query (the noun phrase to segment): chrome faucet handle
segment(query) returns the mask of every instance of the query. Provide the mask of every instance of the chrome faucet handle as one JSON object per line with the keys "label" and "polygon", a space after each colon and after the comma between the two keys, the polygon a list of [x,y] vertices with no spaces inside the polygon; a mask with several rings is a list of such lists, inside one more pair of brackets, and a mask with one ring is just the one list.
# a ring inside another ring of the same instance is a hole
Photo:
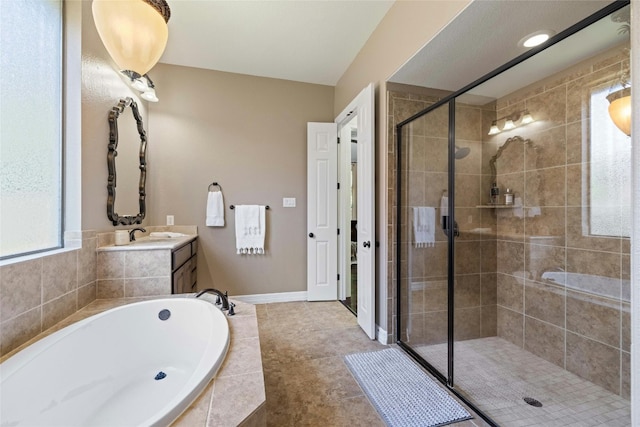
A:
{"label": "chrome faucet handle", "polygon": [[228,316],[232,316],[235,315],[234,306],[235,308],[235,303],[231,302],[229,304]]}

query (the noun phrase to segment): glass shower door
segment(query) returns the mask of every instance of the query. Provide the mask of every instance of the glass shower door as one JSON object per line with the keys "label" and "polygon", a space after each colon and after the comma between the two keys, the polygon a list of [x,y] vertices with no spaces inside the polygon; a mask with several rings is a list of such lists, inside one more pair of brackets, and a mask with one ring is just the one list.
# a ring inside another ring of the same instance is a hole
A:
{"label": "glass shower door", "polygon": [[450,375],[448,367],[448,337],[449,333],[448,308],[448,247],[447,236],[443,228],[448,225],[448,174],[449,170],[448,161],[449,105],[445,104],[430,111],[400,129],[401,144],[399,148],[400,168],[400,194],[398,211],[400,226],[399,258],[401,289],[401,317],[399,327],[401,340],[428,362],[435,374],[446,378]]}

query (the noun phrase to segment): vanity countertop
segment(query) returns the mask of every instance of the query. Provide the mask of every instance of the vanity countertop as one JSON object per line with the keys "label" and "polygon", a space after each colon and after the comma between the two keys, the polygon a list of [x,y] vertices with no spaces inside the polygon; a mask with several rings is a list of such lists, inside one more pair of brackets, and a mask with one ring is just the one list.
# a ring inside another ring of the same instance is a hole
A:
{"label": "vanity countertop", "polygon": [[116,245],[112,244],[96,248],[98,252],[115,251],[129,251],[152,250],[171,250],[176,249],[196,239],[199,235],[195,234],[196,235],[189,235],[173,237],[138,236],[136,240],[125,245]]}

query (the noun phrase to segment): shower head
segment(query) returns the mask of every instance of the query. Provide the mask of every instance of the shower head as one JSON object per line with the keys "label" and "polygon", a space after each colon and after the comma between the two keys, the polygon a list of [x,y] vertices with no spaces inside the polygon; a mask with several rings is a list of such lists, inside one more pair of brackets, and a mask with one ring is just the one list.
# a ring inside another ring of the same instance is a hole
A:
{"label": "shower head", "polygon": [[455,159],[462,159],[466,157],[470,152],[470,148],[468,147],[461,147],[455,146],[455,148],[456,150],[454,155]]}

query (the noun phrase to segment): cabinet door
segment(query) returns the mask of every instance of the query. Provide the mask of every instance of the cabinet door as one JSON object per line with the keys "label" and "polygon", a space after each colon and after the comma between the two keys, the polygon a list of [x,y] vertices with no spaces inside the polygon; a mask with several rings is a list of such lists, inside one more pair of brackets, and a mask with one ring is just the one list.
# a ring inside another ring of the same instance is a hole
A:
{"label": "cabinet door", "polygon": [[187,274],[191,271],[187,268],[189,263],[185,263],[185,264],[173,273],[173,293],[175,294],[184,293],[185,291],[189,291],[187,284],[188,279]]}

